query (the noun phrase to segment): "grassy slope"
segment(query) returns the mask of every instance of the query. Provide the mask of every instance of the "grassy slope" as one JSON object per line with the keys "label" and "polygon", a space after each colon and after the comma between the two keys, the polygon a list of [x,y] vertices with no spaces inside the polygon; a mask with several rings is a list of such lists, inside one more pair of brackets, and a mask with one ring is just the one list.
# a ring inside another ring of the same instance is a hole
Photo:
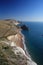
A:
{"label": "grassy slope", "polygon": [[13,21],[4,21],[0,20],[0,37],[4,37],[5,36],[6,37],[13,34],[15,35],[17,33],[18,27],[11,22]]}

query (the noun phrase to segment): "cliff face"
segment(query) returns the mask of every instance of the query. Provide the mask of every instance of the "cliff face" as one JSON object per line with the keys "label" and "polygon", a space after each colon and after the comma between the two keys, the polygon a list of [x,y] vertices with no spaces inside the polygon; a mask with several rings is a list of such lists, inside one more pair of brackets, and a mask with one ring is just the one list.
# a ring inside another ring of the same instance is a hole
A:
{"label": "cliff face", "polygon": [[[21,47],[22,36],[20,34],[19,31],[20,30],[19,27],[17,27],[17,25],[15,25],[15,21],[11,21],[11,20],[10,21],[7,21],[5,20],[5,21],[0,21],[0,65],[36,65],[36,63],[33,62],[30,57],[27,56],[24,50],[23,50],[23,46]],[[16,23],[17,24],[17,23]],[[11,37],[10,37],[11,36]]]}
{"label": "cliff face", "polygon": [[[19,47],[16,46],[14,42],[10,42],[0,41],[0,65],[37,65],[27,56],[26,55],[23,49]],[[12,47],[12,45],[13,45],[13,46]]]}
{"label": "cliff face", "polygon": [[0,42],[0,65],[27,65],[27,60],[23,53],[19,51],[21,50],[19,48],[15,46],[14,47],[7,45],[10,43],[6,44],[6,42]]}

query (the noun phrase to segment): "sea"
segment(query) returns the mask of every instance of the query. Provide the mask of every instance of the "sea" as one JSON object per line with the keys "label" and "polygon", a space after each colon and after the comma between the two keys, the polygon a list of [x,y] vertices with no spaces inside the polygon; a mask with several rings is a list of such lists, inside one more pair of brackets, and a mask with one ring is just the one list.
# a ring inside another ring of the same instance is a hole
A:
{"label": "sea", "polygon": [[24,30],[22,30],[23,35],[24,33],[25,39],[25,44],[30,55],[33,61],[34,60],[37,64],[38,65],[43,65],[43,22],[22,22],[22,24],[24,24],[30,29],[28,31]]}

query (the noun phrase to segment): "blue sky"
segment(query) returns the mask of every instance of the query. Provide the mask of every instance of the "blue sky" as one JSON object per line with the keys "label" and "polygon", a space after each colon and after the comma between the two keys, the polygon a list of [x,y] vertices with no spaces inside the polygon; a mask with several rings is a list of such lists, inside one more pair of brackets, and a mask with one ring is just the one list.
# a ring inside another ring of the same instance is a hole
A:
{"label": "blue sky", "polygon": [[43,21],[43,0],[0,0],[0,19],[9,19],[7,18],[11,19],[14,19],[22,21]]}

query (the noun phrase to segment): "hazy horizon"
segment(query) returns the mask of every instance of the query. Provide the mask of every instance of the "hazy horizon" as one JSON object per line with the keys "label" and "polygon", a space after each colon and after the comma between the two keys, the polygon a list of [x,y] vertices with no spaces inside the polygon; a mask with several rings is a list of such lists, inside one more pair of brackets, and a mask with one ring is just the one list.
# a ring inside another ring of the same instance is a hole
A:
{"label": "hazy horizon", "polygon": [[0,17],[1,21],[3,19],[14,19],[22,21],[43,21],[43,0],[0,0]]}

